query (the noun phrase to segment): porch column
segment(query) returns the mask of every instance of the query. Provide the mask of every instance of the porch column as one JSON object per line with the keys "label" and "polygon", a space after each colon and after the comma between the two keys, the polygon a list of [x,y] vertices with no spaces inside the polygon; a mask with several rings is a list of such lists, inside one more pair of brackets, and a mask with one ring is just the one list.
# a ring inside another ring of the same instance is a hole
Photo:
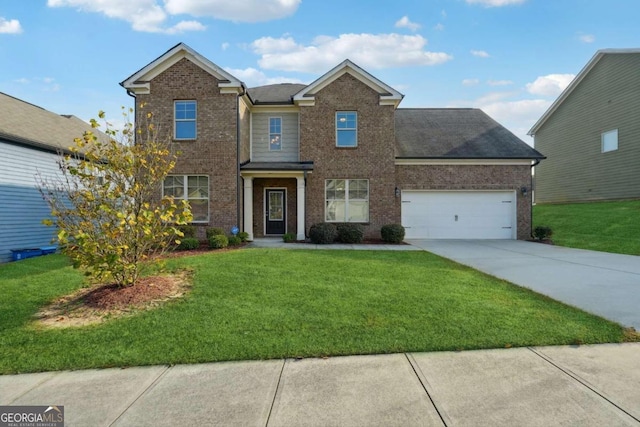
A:
{"label": "porch column", "polygon": [[243,203],[244,207],[243,216],[243,225],[244,231],[248,233],[248,240],[253,241],[253,234],[253,177],[243,177],[244,187],[244,194]]}
{"label": "porch column", "polygon": [[296,177],[297,183],[297,231],[296,240],[305,240],[305,181],[303,176]]}

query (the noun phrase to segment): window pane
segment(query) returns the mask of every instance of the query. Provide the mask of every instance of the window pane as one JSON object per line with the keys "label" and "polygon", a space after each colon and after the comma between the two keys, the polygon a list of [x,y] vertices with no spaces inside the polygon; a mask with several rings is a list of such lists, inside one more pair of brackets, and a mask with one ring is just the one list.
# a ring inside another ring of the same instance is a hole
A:
{"label": "window pane", "polygon": [[369,216],[368,218],[369,204],[367,201],[350,201],[348,208],[349,213],[348,222],[368,222]]}
{"label": "window pane", "polygon": [[281,134],[277,133],[274,133],[270,134],[270,139],[269,150],[274,151],[280,151],[282,147],[281,142]]}
{"label": "window pane", "polygon": [[208,206],[209,204],[207,200],[189,200],[193,217],[193,222],[208,222]]}
{"label": "window pane", "polygon": [[183,120],[188,119],[195,120],[196,116],[196,101],[175,101],[175,118],[178,120]]}
{"label": "window pane", "polygon": [[175,137],[178,139],[195,139],[196,133],[196,121],[176,121],[176,133]]}
{"label": "window pane", "polygon": [[336,115],[336,127],[339,129],[355,129],[357,122],[357,116],[355,112],[337,112]]}
{"label": "window pane", "polygon": [[283,193],[275,192],[271,192],[269,195],[269,221],[283,221]]}
{"label": "window pane", "polygon": [[612,151],[618,149],[618,131],[616,128],[615,130],[609,131],[602,134],[602,152]]}
{"label": "window pane", "polygon": [[356,134],[356,130],[338,130],[337,137],[337,147],[353,147],[357,146]]}
{"label": "window pane", "polygon": [[326,221],[330,221],[345,222],[345,210],[346,204],[342,201],[326,201],[326,208],[325,213]]}
{"label": "window pane", "polygon": [[182,176],[167,176],[164,181],[164,194],[171,197],[182,198],[184,193],[184,189],[183,185],[184,181]]}

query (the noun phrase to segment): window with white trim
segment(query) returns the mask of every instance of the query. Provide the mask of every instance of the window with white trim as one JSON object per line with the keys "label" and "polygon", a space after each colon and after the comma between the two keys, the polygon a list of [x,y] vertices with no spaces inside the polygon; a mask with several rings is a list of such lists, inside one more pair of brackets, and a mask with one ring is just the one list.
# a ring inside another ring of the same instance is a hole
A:
{"label": "window with white trim", "polygon": [[369,222],[369,181],[366,179],[330,179],[325,181],[325,221],[330,222]]}
{"label": "window with white trim", "polygon": [[279,117],[269,117],[269,151],[282,151],[282,119]]}
{"label": "window with white trim", "polygon": [[601,150],[604,154],[604,152],[614,151],[618,149],[618,129],[614,129],[601,134]]}
{"label": "window with white trim", "polygon": [[353,111],[338,111],[336,114],[336,147],[357,147],[357,112]]}
{"label": "window with white trim", "polygon": [[197,102],[194,100],[183,100],[179,101],[174,101],[174,139],[183,140],[181,139],[191,140],[196,139],[197,133],[196,125],[197,107]]}
{"label": "window with white trim", "polygon": [[209,223],[209,177],[201,175],[168,175],[163,182],[163,195],[173,197],[178,200],[187,200],[190,205],[194,223]]}

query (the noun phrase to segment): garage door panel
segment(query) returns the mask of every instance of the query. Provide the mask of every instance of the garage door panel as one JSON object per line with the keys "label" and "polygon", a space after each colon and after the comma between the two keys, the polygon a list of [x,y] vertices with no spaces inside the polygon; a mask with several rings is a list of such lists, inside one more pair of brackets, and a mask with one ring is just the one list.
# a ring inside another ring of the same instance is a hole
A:
{"label": "garage door panel", "polygon": [[406,227],[406,238],[463,239],[515,239],[515,192],[486,192],[482,191],[462,192],[404,191],[402,195],[402,224]]}

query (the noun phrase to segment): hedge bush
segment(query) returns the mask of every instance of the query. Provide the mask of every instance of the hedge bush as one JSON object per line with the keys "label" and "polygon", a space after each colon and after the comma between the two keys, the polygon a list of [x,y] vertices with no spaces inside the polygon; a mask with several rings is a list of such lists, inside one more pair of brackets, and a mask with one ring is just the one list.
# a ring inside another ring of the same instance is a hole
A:
{"label": "hedge bush", "polygon": [[180,240],[181,243],[177,246],[176,250],[191,250],[196,249],[199,247],[200,243],[198,239],[193,237],[185,237],[181,239]]}
{"label": "hedge bush", "polygon": [[241,239],[242,242],[246,242],[247,241],[249,237],[249,233],[245,232],[240,232],[236,235]]}
{"label": "hedge bush", "polygon": [[338,233],[337,240],[343,243],[352,244],[357,243],[361,243],[364,239],[364,228],[361,224],[353,223],[345,223],[336,225],[337,233]]}
{"label": "hedge bush", "polygon": [[195,238],[196,236],[196,227],[192,225],[181,225],[176,227],[177,229],[183,233],[183,237],[186,238]]}
{"label": "hedge bush", "polygon": [[533,231],[533,235],[535,239],[540,240],[545,240],[550,239],[553,234],[553,232],[551,228],[547,226],[536,226]]}
{"label": "hedge bush", "polygon": [[312,243],[317,244],[332,244],[336,239],[338,234],[335,224],[323,222],[312,225],[309,231],[309,236]]}
{"label": "hedge bush", "polygon": [[402,225],[398,224],[386,224],[381,229],[381,237],[384,242],[397,244],[403,242],[405,235],[405,229]]}
{"label": "hedge bush", "polygon": [[283,236],[283,240],[285,243],[289,243],[295,241],[296,239],[296,235],[293,233],[285,233]]}
{"label": "hedge bush", "polygon": [[210,227],[206,229],[206,236],[208,240],[212,238],[213,236],[218,235],[225,235],[225,231],[221,228],[217,227]]}
{"label": "hedge bush", "polygon": [[226,248],[229,244],[229,239],[223,234],[213,234],[208,240],[210,249],[219,249]]}
{"label": "hedge bush", "polygon": [[241,238],[238,236],[232,236],[228,238],[228,242],[229,246],[236,246],[241,244],[242,242]]}

